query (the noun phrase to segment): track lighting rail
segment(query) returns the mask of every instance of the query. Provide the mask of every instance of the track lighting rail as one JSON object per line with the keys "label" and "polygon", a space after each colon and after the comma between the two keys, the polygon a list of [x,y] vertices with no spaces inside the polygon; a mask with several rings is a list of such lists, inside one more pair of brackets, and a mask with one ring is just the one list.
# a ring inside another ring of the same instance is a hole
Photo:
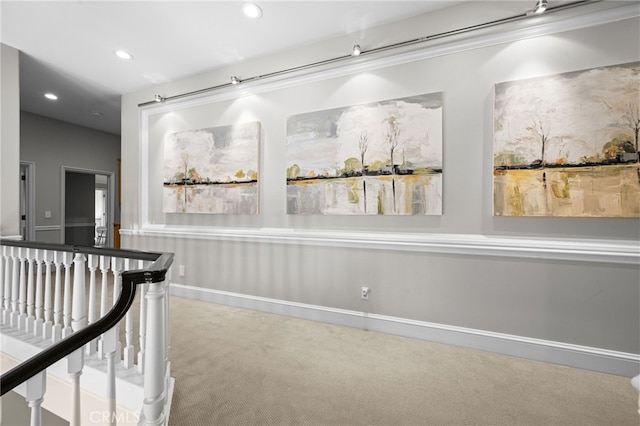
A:
{"label": "track lighting rail", "polygon": [[[170,101],[202,94],[225,88],[242,83],[247,83],[297,72],[344,61],[357,56],[361,56],[370,55],[395,49],[406,47],[489,28],[530,18],[532,15],[536,15],[535,8],[524,13],[479,24],[463,27],[448,31],[391,44],[367,50],[361,49],[359,55],[355,55],[351,53],[340,56],[280,70],[242,79],[234,75],[229,82],[222,84],[193,91],[165,97],[156,94],[154,100],[138,104],[139,108],[155,104],[161,102]],[[602,1],[603,0],[582,0],[547,8],[544,14],[547,14]]]}

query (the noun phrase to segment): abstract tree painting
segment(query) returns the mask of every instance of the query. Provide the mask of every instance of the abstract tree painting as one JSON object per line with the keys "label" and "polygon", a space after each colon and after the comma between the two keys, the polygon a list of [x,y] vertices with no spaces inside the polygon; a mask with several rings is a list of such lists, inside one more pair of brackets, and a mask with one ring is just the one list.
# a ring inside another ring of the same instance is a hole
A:
{"label": "abstract tree painting", "polygon": [[254,214],[258,214],[258,186],[260,122],[251,122],[239,124],[171,133],[165,134],[164,147],[163,211],[169,213]]}
{"label": "abstract tree painting", "polygon": [[440,92],[301,114],[289,117],[287,124],[287,214],[354,215],[440,215],[442,211],[442,98]]}
{"label": "abstract tree painting", "polygon": [[545,77],[495,84],[493,178],[494,216],[597,217],[640,217],[640,169],[638,140],[640,127],[640,63],[636,62],[559,74]]}

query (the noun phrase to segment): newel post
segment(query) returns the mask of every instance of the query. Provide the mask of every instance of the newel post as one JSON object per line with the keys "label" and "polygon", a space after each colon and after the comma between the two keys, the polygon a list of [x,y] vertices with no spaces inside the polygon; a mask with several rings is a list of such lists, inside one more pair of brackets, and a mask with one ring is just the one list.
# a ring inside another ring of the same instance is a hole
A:
{"label": "newel post", "polygon": [[[71,329],[75,332],[85,328],[87,324],[86,309],[85,270],[86,262],[86,257],[81,253],[76,253],[73,260],[74,270],[71,310]],[[72,392],[71,411],[70,426],[81,426],[81,405],[80,378],[84,364],[84,353],[82,347],[67,356],[67,369],[72,381]]]}
{"label": "newel post", "polygon": [[164,425],[166,421],[164,410],[166,395],[165,383],[166,359],[166,338],[165,329],[166,325],[165,310],[166,288],[164,282],[144,284],[149,287],[145,294],[147,305],[147,319],[146,348],[144,372],[144,400],[140,425]]}
{"label": "newel post", "polygon": [[86,296],[85,277],[86,257],[81,253],[76,253],[73,260],[74,267],[74,271],[71,312],[71,327],[74,332],[86,327],[87,323],[86,310]]}

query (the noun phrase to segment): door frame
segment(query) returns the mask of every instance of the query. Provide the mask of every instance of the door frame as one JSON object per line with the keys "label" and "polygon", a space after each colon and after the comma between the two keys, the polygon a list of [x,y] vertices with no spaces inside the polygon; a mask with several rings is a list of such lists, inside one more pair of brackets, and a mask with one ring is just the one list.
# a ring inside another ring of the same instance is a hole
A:
{"label": "door frame", "polygon": [[66,190],[66,172],[82,173],[94,175],[103,175],[107,176],[107,198],[106,203],[107,221],[107,234],[105,246],[111,248],[113,240],[113,226],[110,226],[115,218],[115,180],[116,176],[115,172],[89,169],[66,166],[61,166],[61,180],[60,187],[61,191],[60,206],[60,225],[61,229],[60,236],[60,241],[63,245],[65,241],[66,219],[65,214]]}
{"label": "door frame", "polygon": [[25,226],[25,234],[22,238],[28,241],[35,241],[36,238],[35,233],[35,203],[36,199],[35,194],[35,162],[27,161],[20,161],[20,171],[21,173],[23,166],[25,170],[26,185],[24,186],[25,190],[25,213],[26,217]]}

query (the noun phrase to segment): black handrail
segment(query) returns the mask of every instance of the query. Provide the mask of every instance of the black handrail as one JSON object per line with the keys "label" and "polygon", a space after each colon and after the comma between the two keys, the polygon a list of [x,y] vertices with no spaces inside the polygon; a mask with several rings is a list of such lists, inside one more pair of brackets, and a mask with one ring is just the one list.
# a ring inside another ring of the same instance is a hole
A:
{"label": "black handrail", "polygon": [[[20,384],[44,370],[56,362],[88,343],[113,327],[123,318],[131,306],[136,294],[137,284],[160,282],[164,280],[167,272],[173,261],[174,253],[156,254],[122,250],[113,250],[74,246],[50,245],[37,243],[37,247],[57,250],[82,252],[92,254],[109,254],[120,257],[142,257],[151,260],[151,258],[143,255],[148,254],[156,260],[148,269],[126,271],[122,273],[122,287],[120,295],[115,305],[105,316],[84,328],[73,333],[51,346],[45,349],[7,372],[0,377],[0,397]],[[2,245],[13,245],[23,247],[34,247],[34,244],[16,241],[6,244],[7,240],[1,240]]]}
{"label": "black handrail", "polygon": [[71,245],[15,240],[5,238],[0,240],[0,245],[58,251],[109,256],[123,258],[133,258],[139,260],[143,260],[154,261],[164,253],[157,252],[147,252],[134,250],[107,248],[93,246]]}

